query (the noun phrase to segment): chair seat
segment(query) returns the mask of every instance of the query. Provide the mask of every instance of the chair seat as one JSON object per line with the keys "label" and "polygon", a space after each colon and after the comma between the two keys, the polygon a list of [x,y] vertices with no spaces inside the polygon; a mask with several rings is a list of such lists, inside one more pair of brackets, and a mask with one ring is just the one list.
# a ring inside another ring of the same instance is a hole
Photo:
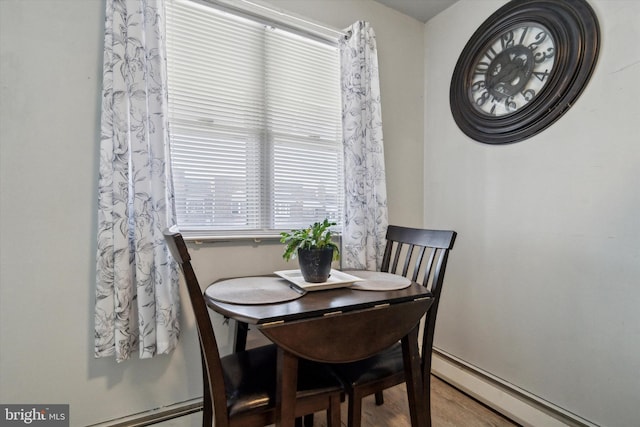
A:
{"label": "chair seat", "polygon": [[[221,359],[224,375],[228,412],[231,417],[241,414],[264,411],[275,407],[277,347],[273,344],[231,354]],[[299,366],[297,399],[311,394],[316,395],[321,392],[333,392],[342,390],[342,385],[333,372],[323,365],[310,361],[299,359]]]}
{"label": "chair seat", "polygon": [[381,352],[369,358],[354,362],[332,365],[334,370],[344,383],[346,387],[354,388],[354,387],[382,380],[395,375],[404,375],[404,368],[402,347],[400,341],[388,349]]}

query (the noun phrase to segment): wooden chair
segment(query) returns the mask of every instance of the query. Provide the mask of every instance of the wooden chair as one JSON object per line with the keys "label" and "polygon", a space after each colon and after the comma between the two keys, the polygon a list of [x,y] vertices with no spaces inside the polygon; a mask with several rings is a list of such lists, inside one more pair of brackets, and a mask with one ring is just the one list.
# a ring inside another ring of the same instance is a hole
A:
{"label": "wooden chair", "polygon": [[[187,247],[181,234],[165,230],[165,238],[173,258],[180,264],[195,315],[200,345],[203,370],[204,397],[203,426],[211,426],[214,420],[216,427],[261,427],[275,423],[276,360],[277,356],[276,346],[272,344],[231,354],[221,358],[203,294],[191,264]],[[299,368],[296,407],[296,416],[299,417],[319,411],[327,410],[327,426],[332,427],[340,427],[340,406],[343,389],[340,383],[333,373],[323,365],[300,359]]]}
{"label": "wooden chair", "polygon": [[[430,408],[430,382],[431,358],[436,317],[449,253],[453,246],[456,235],[454,231],[431,230],[411,228],[389,225],[386,236],[387,242],[380,271],[401,275],[428,287],[433,295],[434,301],[426,315],[422,333],[421,368],[424,386],[423,393],[426,400],[426,408]],[[366,360],[332,366],[335,371],[342,379],[349,397],[348,416],[348,427],[357,427],[361,426],[361,414],[362,398],[376,393],[376,404],[383,404],[382,390],[392,387],[405,382],[403,367],[403,355],[400,343]],[[430,426],[430,416],[428,422]]]}

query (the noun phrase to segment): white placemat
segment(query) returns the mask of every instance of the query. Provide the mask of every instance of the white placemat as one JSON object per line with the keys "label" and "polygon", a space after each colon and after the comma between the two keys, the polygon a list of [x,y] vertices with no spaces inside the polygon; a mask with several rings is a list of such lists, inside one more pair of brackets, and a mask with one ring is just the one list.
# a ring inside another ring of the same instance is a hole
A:
{"label": "white placemat", "polygon": [[403,276],[388,273],[368,271],[345,271],[365,280],[356,282],[351,287],[351,289],[374,291],[387,291],[403,289],[411,285],[411,281]]}
{"label": "white placemat", "polygon": [[209,297],[221,302],[240,304],[249,304],[254,305],[275,303],[288,301],[296,299],[302,296],[304,292],[296,291],[289,286],[289,282],[279,277],[248,277],[246,278],[237,278],[221,281],[207,288],[206,292]]}

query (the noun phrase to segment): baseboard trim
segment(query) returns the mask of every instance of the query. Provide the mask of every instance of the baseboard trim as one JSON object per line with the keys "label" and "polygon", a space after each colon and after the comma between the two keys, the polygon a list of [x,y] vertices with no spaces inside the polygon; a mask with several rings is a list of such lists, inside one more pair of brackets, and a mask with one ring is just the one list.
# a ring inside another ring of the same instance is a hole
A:
{"label": "baseboard trim", "polygon": [[154,409],[136,414],[111,420],[103,423],[94,424],[87,427],[144,427],[191,414],[197,412],[202,411],[203,407],[202,398],[194,399],[159,408]]}
{"label": "baseboard trim", "polygon": [[493,409],[523,426],[533,426],[559,427],[563,426],[580,427],[597,427],[599,426],[524,390],[470,364],[440,349],[433,347],[432,374],[440,378]]}

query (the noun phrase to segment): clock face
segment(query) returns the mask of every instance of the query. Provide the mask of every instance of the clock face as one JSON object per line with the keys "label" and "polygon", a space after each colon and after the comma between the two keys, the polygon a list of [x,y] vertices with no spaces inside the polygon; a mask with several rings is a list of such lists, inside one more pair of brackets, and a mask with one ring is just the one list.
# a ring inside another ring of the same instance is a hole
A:
{"label": "clock face", "polygon": [[472,106],[481,114],[492,116],[503,116],[518,111],[534,99],[542,90],[549,80],[555,62],[556,46],[554,38],[548,29],[541,24],[525,23],[511,28],[491,40],[474,62],[472,80],[468,90],[468,96]]}
{"label": "clock face", "polygon": [[459,57],[452,75],[450,90],[450,105],[453,118],[460,129],[468,136],[482,143],[499,144],[518,142],[537,134],[553,124],[572,106],[584,89],[594,70],[599,52],[600,34],[597,16],[586,0],[511,0],[490,16],[472,35]]}

